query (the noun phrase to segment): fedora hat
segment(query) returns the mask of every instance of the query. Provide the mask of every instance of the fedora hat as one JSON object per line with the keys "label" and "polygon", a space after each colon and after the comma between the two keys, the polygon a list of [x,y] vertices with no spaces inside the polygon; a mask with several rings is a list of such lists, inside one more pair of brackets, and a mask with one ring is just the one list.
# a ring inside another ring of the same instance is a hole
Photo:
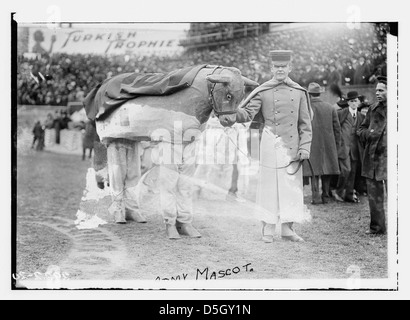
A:
{"label": "fedora hat", "polygon": [[317,83],[313,82],[308,85],[308,93],[322,93],[324,92],[323,88]]}
{"label": "fedora hat", "polygon": [[346,99],[347,101],[352,100],[360,97],[359,96],[359,95],[357,91],[351,91],[347,93]]}

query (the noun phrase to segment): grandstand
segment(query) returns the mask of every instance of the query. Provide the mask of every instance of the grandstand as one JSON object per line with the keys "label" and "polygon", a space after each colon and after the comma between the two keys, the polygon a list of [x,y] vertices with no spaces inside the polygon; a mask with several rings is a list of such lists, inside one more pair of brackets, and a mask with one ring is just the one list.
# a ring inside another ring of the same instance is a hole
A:
{"label": "grandstand", "polygon": [[[111,45],[111,54],[87,52],[82,49],[93,47],[85,40],[102,39],[103,35],[81,34],[75,43],[75,25],[68,25],[69,32],[73,33],[72,42],[81,48],[80,52],[66,52],[57,50],[52,41],[41,43],[41,37],[36,39],[39,51],[33,53],[32,44],[26,43],[35,36],[24,27],[19,28],[17,93],[19,105],[50,105],[63,107],[74,100],[79,91],[86,93],[99,82],[114,75],[125,72],[165,72],[191,65],[206,63],[238,67],[244,75],[261,83],[271,78],[268,52],[272,49],[290,49],[295,51],[294,68],[291,77],[305,87],[311,81],[319,82],[325,87],[335,83],[343,87],[346,69],[349,64],[354,71],[359,63],[359,58],[364,57],[368,71],[361,86],[371,84],[375,75],[386,74],[386,64],[387,48],[386,35],[389,31],[389,25],[385,23],[362,23],[359,29],[350,29],[343,23],[298,24],[238,23],[192,23],[188,31],[182,31],[177,35],[167,36],[167,40],[161,40],[158,34],[164,35],[166,31],[159,30],[145,33],[126,28],[120,36],[111,32],[104,37],[116,37],[115,46]],[[150,40],[136,40],[140,36],[151,37]],[[350,80],[349,85],[358,85]]]}

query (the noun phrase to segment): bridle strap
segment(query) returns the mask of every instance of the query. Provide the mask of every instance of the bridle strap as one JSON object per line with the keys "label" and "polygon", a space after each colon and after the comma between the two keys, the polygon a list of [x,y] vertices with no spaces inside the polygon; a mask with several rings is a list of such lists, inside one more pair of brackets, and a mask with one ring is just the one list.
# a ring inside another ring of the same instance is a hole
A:
{"label": "bridle strap", "polygon": [[[216,84],[217,83],[211,83],[209,80],[208,83],[208,91],[209,97],[208,99],[211,106],[214,112],[218,117],[222,115],[226,115],[235,114],[238,112],[236,111],[219,111],[216,109],[216,105],[214,95],[214,91]],[[219,65],[217,66],[215,66],[210,74],[207,75],[211,75],[215,73],[215,71],[219,68],[224,68]]]}

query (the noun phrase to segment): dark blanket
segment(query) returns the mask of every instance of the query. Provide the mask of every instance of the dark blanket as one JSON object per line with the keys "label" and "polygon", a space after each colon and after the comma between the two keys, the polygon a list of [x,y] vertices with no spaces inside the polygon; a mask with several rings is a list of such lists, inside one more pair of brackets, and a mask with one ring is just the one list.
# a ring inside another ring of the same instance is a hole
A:
{"label": "dark blanket", "polygon": [[146,74],[134,73],[125,73],[106,80],[96,86],[87,96],[84,101],[84,106],[87,116],[91,120],[103,120],[108,117],[111,113],[127,101],[143,95],[151,95],[156,96],[169,95],[190,86],[194,80],[197,74],[202,68],[206,67],[206,64],[193,67],[189,67],[173,71],[166,74],[158,73],[150,73]]}

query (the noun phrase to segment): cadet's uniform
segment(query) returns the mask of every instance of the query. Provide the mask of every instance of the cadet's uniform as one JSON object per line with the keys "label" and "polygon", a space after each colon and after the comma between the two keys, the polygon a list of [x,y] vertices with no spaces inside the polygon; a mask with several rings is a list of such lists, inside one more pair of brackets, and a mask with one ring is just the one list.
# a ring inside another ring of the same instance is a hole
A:
{"label": "cadet's uniform", "polygon": [[303,202],[303,180],[302,169],[294,175],[289,175],[288,171],[294,172],[297,166],[297,162],[286,168],[280,168],[287,166],[290,162],[298,160],[298,152],[302,149],[310,153],[312,136],[311,113],[306,91],[293,81],[288,78],[280,84],[274,78],[262,85],[265,89],[258,92],[243,109],[238,110],[237,122],[247,122],[252,120],[260,110],[265,120],[265,128],[262,134],[260,153],[260,176],[257,194],[257,204],[270,213],[260,219],[269,224],[298,222],[300,223],[309,219],[310,215]]}

